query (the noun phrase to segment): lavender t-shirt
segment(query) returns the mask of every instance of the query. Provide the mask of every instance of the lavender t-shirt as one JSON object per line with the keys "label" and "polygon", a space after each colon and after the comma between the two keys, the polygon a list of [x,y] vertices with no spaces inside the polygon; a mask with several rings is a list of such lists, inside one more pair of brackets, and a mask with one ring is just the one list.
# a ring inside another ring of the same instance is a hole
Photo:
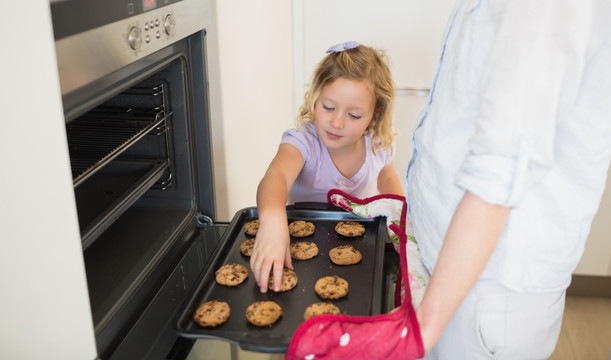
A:
{"label": "lavender t-shirt", "polygon": [[337,188],[355,197],[362,198],[378,195],[377,178],[382,168],[391,162],[392,158],[390,149],[381,149],[374,155],[371,146],[372,134],[365,136],[366,154],[365,161],[357,173],[350,178],[344,177],[337,169],[331,159],[327,149],[316,132],[313,123],[307,123],[300,128],[288,130],[283,133],[281,143],[286,143],[295,146],[303,156],[304,162],[303,168],[297,177],[288,194],[288,204],[305,201],[312,201],[327,202],[327,193],[330,189]]}

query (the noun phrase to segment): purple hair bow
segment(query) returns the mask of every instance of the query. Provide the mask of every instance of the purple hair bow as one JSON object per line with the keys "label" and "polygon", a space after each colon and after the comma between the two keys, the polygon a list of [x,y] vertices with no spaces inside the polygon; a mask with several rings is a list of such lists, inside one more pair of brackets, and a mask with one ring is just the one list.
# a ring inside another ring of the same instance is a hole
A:
{"label": "purple hair bow", "polygon": [[337,44],[329,48],[326,52],[327,53],[332,53],[341,52],[345,50],[353,49],[359,46],[360,44],[354,41],[348,41],[346,42]]}

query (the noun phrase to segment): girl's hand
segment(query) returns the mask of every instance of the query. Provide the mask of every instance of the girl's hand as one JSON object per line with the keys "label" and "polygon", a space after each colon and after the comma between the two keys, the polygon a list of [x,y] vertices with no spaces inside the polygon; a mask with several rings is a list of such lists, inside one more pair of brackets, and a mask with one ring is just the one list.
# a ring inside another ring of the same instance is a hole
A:
{"label": "girl's hand", "polygon": [[273,287],[274,291],[280,291],[283,269],[285,266],[293,271],[289,245],[289,235],[288,226],[285,218],[281,217],[272,217],[264,219],[260,219],[259,227],[250,261],[250,265],[261,292],[264,293],[268,290],[268,284],[270,273],[273,269],[274,281]]}

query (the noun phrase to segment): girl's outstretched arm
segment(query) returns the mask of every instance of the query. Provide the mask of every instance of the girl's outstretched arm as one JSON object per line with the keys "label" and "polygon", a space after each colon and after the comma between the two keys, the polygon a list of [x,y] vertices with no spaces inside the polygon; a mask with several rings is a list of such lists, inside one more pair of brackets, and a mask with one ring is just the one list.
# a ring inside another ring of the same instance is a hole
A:
{"label": "girl's outstretched arm", "polygon": [[300,152],[291,144],[281,144],[276,155],[270,164],[263,178],[259,184],[257,194],[257,202],[259,221],[259,226],[253,251],[250,261],[250,265],[261,292],[267,292],[270,270],[273,270],[274,278],[273,287],[276,291],[280,289],[283,266],[293,270],[290,253],[288,225],[286,213],[286,206],[289,190],[303,167],[304,161]]}

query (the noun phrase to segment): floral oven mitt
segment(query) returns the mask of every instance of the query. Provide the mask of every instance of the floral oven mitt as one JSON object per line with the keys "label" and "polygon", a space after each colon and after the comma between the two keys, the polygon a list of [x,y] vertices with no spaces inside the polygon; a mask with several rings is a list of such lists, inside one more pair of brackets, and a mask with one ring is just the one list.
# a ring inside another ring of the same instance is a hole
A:
{"label": "floral oven mitt", "polygon": [[[425,355],[411,295],[411,286],[405,287],[404,300],[399,308],[388,314],[370,316],[324,315],[313,317],[301,324],[295,332],[284,359],[304,359],[308,360],[321,359],[416,359]],[[328,202],[362,217],[386,216],[389,233],[395,247],[399,249],[401,260],[401,273],[403,279],[410,279],[407,269],[408,236],[406,232],[407,206],[404,197],[395,195],[381,195],[364,199],[354,198],[335,188],[328,193]]]}

